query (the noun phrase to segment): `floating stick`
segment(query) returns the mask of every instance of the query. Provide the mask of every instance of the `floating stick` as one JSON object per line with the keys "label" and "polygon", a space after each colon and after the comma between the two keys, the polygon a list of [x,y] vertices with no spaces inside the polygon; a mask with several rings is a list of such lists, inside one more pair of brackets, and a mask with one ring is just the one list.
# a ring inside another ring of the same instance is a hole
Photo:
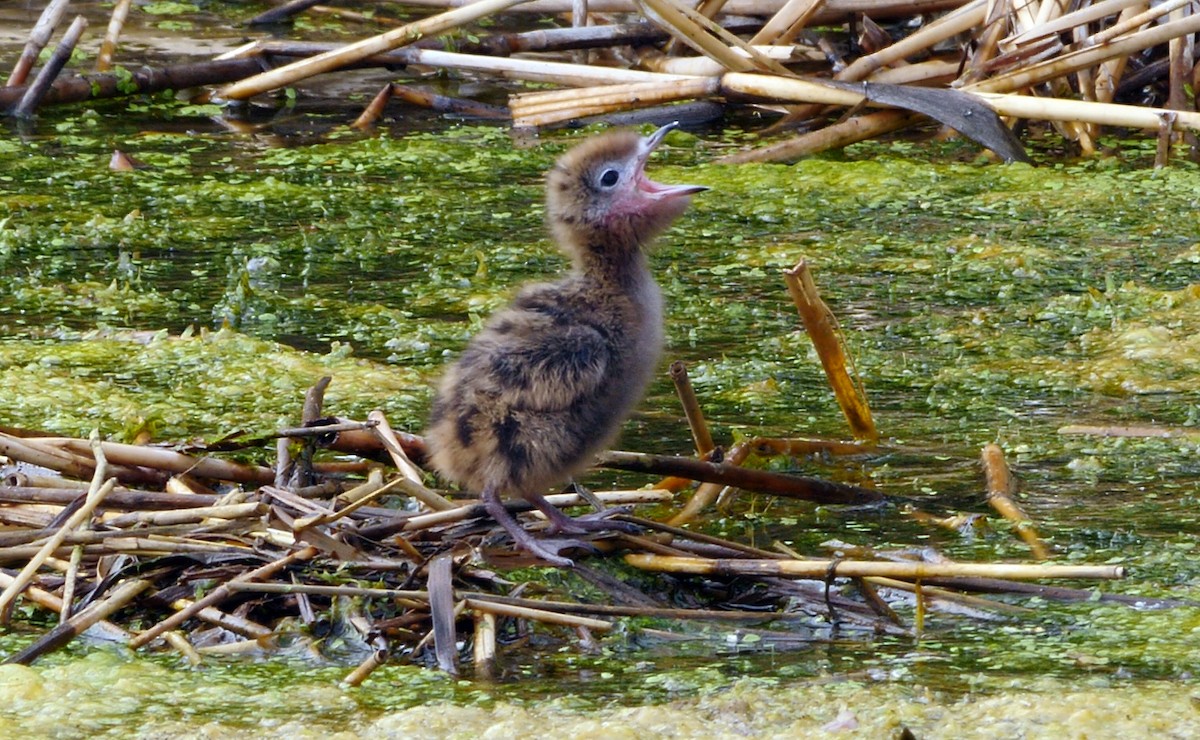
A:
{"label": "floating stick", "polygon": [[820,359],[830,385],[856,439],[874,442],[878,436],[861,379],[856,374],[852,377],[847,367],[854,368],[845,351],[845,342],[832,312],[821,298],[806,261],[802,260],[794,268],[784,271],[785,281],[807,332]]}
{"label": "floating stick", "polygon": [[1048,548],[1037,532],[1031,520],[1010,497],[1015,485],[1005,461],[1002,449],[997,444],[984,445],[981,455],[987,481],[987,501],[992,507],[1013,525],[1018,534],[1030,548],[1034,557],[1039,560],[1046,560],[1049,556]]}
{"label": "floating stick", "polygon": [[655,571],[713,575],[787,577],[824,580],[829,577],[882,576],[912,581],[926,578],[983,577],[1028,580],[1060,578],[1091,579],[1117,579],[1125,577],[1123,566],[1082,565],[1041,565],[968,563],[889,562],[838,560],[721,560],[702,558],[630,554],[624,558],[627,563],[638,568]]}

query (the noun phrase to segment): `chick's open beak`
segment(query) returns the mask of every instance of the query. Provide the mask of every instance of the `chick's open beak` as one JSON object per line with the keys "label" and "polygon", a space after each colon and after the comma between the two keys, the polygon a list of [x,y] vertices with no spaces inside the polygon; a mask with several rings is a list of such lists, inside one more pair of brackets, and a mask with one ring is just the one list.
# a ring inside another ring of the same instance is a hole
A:
{"label": "chick's open beak", "polygon": [[663,140],[668,133],[679,126],[678,122],[672,122],[663,126],[650,135],[641,139],[638,160],[638,174],[637,183],[640,191],[658,198],[666,198],[686,196],[707,190],[707,186],[691,185],[667,185],[655,182],[647,178],[644,173],[644,168],[650,155]]}

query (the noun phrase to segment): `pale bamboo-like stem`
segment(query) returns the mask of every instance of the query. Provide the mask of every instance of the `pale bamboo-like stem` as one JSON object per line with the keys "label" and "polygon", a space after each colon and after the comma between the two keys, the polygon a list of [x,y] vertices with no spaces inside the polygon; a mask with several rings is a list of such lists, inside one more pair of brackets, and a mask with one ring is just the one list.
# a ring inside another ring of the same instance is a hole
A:
{"label": "pale bamboo-like stem", "polygon": [[473,650],[473,661],[477,675],[486,678],[491,678],[494,673],[496,654],[496,614],[487,611],[476,610],[474,621]]}
{"label": "pale bamboo-like stem", "polygon": [[172,630],[163,633],[163,638],[193,666],[198,666],[202,664],[203,660],[201,655],[182,633],[176,630]]}
{"label": "pale bamboo-like stem", "polygon": [[534,117],[573,108],[599,107],[612,106],[639,107],[714,94],[720,86],[717,79],[694,78],[684,81],[668,81],[592,87],[582,90],[575,89],[510,95],[509,106],[515,121],[519,118]]}
{"label": "pale bamboo-like stem", "polygon": [[[208,605],[195,613],[195,618],[217,626],[234,633],[257,639],[269,638],[274,635],[274,631],[262,624],[221,610]],[[196,601],[186,598],[180,598],[171,602],[170,607],[177,610],[183,610],[192,606]]]}
{"label": "pale bamboo-like stem", "polygon": [[[1164,109],[1073,100],[1037,98],[1030,96],[986,92],[973,87],[961,91],[979,97],[1001,115],[1035,119],[1080,121],[1105,125],[1157,130]],[[729,73],[722,78],[721,89],[724,94],[771,98],[781,101],[828,103],[842,105],[857,105],[865,101],[862,95],[849,90],[836,90],[812,82],[751,73]],[[1176,130],[1200,129],[1200,113],[1177,111]],[[723,162],[758,161],[751,156],[770,151],[772,147],[724,158]],[[861,127],[874,135],[894,119],[872,119],[880,124]],[[843,122],[804,136],[812,136],[843,126]],[[774,147],[781,150],[805,137],[798,137]],[[888,114],[906,115],[898,111],[883,111]],[[1200,31],[1200,13],[1194,19]],[[984,86],[998,78],[979,83]],[[838,136],[839,142],[849,137]]]}
{"label": "pale bamboo-like stem", "polygon": [[1049,556],[1049,549],[1039,535],[1031,520],[1012,499],[1010,495],[1015,486],[1001,448],[993,443],[984,446],[981,456],[987,482],[987,501],[993,508],[1012,524],[1016,532],[1029,547],[1033,556],[1039,560],[1046,560]]}
{"label": "pale bamboo-like stem", "polygon": [[609,621],[521,606],[515,606],[487,600],[467,598],[465,602],[467,608],[476,611],[502,616],[524,619],[546,623],[575,627],[580,626],[599,631],[609,631],[613,626]]}
{"label": "pale bamboo-like stem", "polygon": [[986,0],[972,0],[960,8],[923,27],[909,36],[879,51],[856,60],[834,78],[844,81],[854,81],[861,80],[877,69],[894,63],[956,35],[970,30],[984,22],[986,11]]}
{"label": "pale bamboo-like stem", "polygon": [[[1169,77],[1166,107],[1175,110],[1184,110],[1186,105],[1184,85],[1191,82],[1191,60],[1185,57],[1185,36],[1175,36],[1168,43]],[[1162,127],[1165,131],[1159,138],[1162,157],[1156,157],[1156,167],[1158,159],[1162,159],[1164,167],[1169,153],[1172,126],[1168,124]],[[1184,10],[1180,8],[1171,11],[1170,18],[1173,22],[1184,18]]]}
{"label": "pale bamboo-like stem", "polygon": [[53,470],[74,478],[90,478],[94,473],[94,462],[78,454],[57,449],[37,439],[22,438],[0,433],[0,453],[10,458]]}
{"label": "pale bamboo-like stem", "polygon": [[[161,448],[110,442],[103,442],[102,447],[110,462],[115,464],[148,467],[178,473],[189,473],[196,476],[242,483],[269,484],[274,481],[274,472],[269,468],[242,464],[211,457],[196,457]],[[86,442],[72,438],[40,438],[33,440],[57,447],[69,452],[81,452]]]}
{"label": "pale bamboo-like stem", "polygon": [[24,85],[33,66],[42,50],[49,41],[55,28],[64,16],[69,4],[69,0],[51,0],[44,9],[29,36],[24,48],[7,81],[5,86],[14,87]]}
{"label": "pale bamboo-like stem", "polygon": [[[206,607],[212,606],[227,598],[232,592],[226,582],[189,606],[133,637],[128,644],[131,649],[137,649],[159,636],[162,632],[174,629]],[[253,581],[268,577],[294,563],[311,559],[319,553],[318,549],[310,546],[294,552],[254,570],[235,577],[231,582]]]}
{"label": "pale bamboo-like stem", "polygon": [[1116,39],[1101,46],[1092,46],[1065,54],[1050,60],[1012,71],[962,88],[968,92],[1002,92],[1026,88],[1056,78],[1119,56],[1128,56],[1142,50],[1167,42],[1174,37],[1200,32],[1200,13],[1179,20],[1173,21]]}
{"label": "pale bamboo-like stem", "polygon": [[934,59],[902,66],[877,70],[868,76],[867,81],[889,84],[931,84],[935,82],[949,83],[959,76],[959,64],[957,60]]}
{"label": "pale bamboo-like stem", "polygon": [[1193,0],[1166,0],[1161,3],[1129,17],[1121,19],[1118,23],[1088,38],[1085,43],[1088,46],[1096,46],[1105,44],[1114,39],[1142,26],[1152,22],[1157,18],[1187,5]]}
{"label": "pale bamboo-like stem", "polygon": [[828,381],[855,438],[871,442],[878,440],[878,433],[871,413],[864,386],[857,373],[851,374],[853,363],[846,351],[845,342],[835,316],[821,298],[806,260],[802,260],[793,269],[783,271],[787,287],[820,360]]}
{"label": "pale bamboo-like stem", "polygon": [[625,93],[600,93],[589,97],[591,102],[577,103],[539,103],[533,111],[512,109],[513,127],[532,126],[543,126],[577,118],[648,107],[690,98],[703,97],[715,93],[720,85],[718,79],[698,79],[695,83],[636,83],[643,86],[642,92],[632,95]]}
{"label": "pale bamboo-like stem", "polygon": [[220,97],[233,100],[241,100],[355,63],[374,55],[409,44],[421,38],[440,33],[464,25],[526,1],[522,0],[478,0],[469,5],[442,13],[389,31],[383,34],[360,41],[335,51],[304,59],[227,86],[218,93]]}
{"label": "pale bamboo-like stem", "polygon": [[824,580],[829,577],[854,577],[877,576],[909,580],[963,577],[979,577],[1026,580],[1066,578],[1079,579],[1117,579],[1125,577],[1125,569],[1121,566],[1089,565],[1018,564],[891,562],[840,560],[718,560],[706,558],[629,554],[623,559],[631,566],[646,570],[707,575],[740,575],[801,578]]}
{"label": "pale bamboo-like stem", "polygon": [[[14,580],[0,595],[0,615],[6,614],[10,605],[24,587],[28,585],[36,571],[45,563],[46,559],[54,555],[68,535],[83,522],[90,518],[95,510],[114,487],[117,480],[110,478],[89,491],[84,505],[71,516],[65,524],[36,551]],[[104,466],[97,466],[97,477],[104,474]]]}
{"label": "pale bamboo-like stem", "polygon": [[703,412],[689,378],[686,365],[681,361],[675,361],[670,365],[669,372],[686,417],[690,429],[692,433],[697,455],[703,457],[713,450],[715,446],[711,433],[705,420]]}
{"label": "pale bamboo-like stem", "polygon": [[[933,598],[969,607],[1018,615],[1035,613],[1035,610],[1007,603],[950,590],[944,588],[922,585],[921,590],[927,598]],[[879,577],[869,577],[862,579],[875,586],[898,590],[916,594],[917,589],[913,583],[891,578]]]}
{"label": "pale bamboo-like stem", "polygon": [[117,0],[115,5],[102,43],[99,51],[94,69],[97,72],[105,72],[111,69],[113,57],[117,47],[117,43],[132,4],[132,0]]}
{"label": "pale bamboo-like stem", "polygon": [[[697,488],[683,508],[667,521],[668,525],[678,527],[690,522],[705,510],[709,508],[728,487],[719,483],[702,483]],[[734,445],[725,456],[724,460],[732,465],[740,465],[749,457],[753,448],[746,440]]]}
{"label": "pale bamboo-like stem", "polygon": [[[656,50],[647,48],[638,52],[638,62],[641,67],[654,72],[668,74],[708,77],[720,75],[728,71],[723,65],[705,56],[675,57],[667,56]],[[822,53],[810,47],[780,45],[776,46],[754,45],[755,53],[780,63],[807,62],[820,62],[826,58]],[[749,57],[748,53],[739,48],[734,48],[733,53]]]}
{"label": "pale bamboo-like stem", "polygon": [[1001,42],[1006,46],[1018,46],[1042,38],[1058,34],[1117,13],[1131,6],[1139,4],[1144,0],[1104,0],[1080,8],[1072,12],[1063,15],[1053,21],[1033,27],[1011,35]]}
{"label": "pale bamboo-like stem", "polygon": [[675,37],[733,71],[747,71],[755,69],[782,75],[791,75],[788,70],[768,56],[758,53],[751,45],[702,14],[675,0],[636,0],[641,4],[648,7],[669,26]]}
{"label": "pale bamboo-like stem", "polygon": [[765,44],[788,43],[800,33],[826,4],[826,0],[788,0],[750,40],[750,44]]}
{"label": "pale bamboo-like stem", "polygon": [[59,614],[59,624],[67,621],[72,615],[74,598],[78,576],[79,567],[82,560],[83,550],[82,546],[77,546],[72,549],[67,569],[64,574],[64,582],[62,590],[62,608]]}
{"label": "pale bamboo-like stem", "polygon": [[342,683],[347,686],[352,687],[356,687],[360,685],[377,669],[385,665],[389,658],[389,652],[384,649],[378,649],[374,651],[349,674],[343,679]]}
{"label": "pale bamboo-like stem", "polygon": [[[485,515],[481,503],[473,506],[456,507],[456,509],[414,516],[409,519],[401,531],[409,532],[430,528]],[[593,492],[593,496],[606,504],[615,505],[646,503],[666,503],[673,499],[673,494],[669,491],[652,489],[635,491]],[[588,501],[580,494],[552,494],[545,497],[551,504],[559,508],[588,505]]]}
{"label": "pale bamboo-like stem", "polygon": [[403,477],[393,481],[394,485],[435,511],[442,511],[457,508],[456,504],[446,499],[423,485],[420,470],[413,464],[396,439],[395,435],[382,412],[374,409],[367,417],[378,424],[372,429]]}
{"label": "pale bamboo-like stem", "polygon": [[984,68],[985,64],[995,56],[999,46],[1000,38],[1007,32],[1009,15],[1012,0],[989,0],[987,13],[985,13],[984,26],[974,53],[971,57],[963,76],[963,81],[970,82],[981,78],[985,75]]}
{"label": "pale bamboo-like stem", "polygon": [[166,526],[199,522],[209,519],[220,519],[229,520],[258,517],[267,512],[267,507],[258,501],[248,503],[220,505],[215,506],[163,511],[144,511],[125,513],[104,520],[105,524],[115,527],[126,527],[141,524],[155,526]]}

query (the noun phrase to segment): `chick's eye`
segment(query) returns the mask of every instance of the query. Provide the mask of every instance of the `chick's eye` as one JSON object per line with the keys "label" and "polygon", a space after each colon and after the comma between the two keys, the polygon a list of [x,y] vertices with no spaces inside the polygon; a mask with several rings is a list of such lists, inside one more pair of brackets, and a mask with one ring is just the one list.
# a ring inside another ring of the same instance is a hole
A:
{"label": "chick's eye", "polygon": [[616,185],[619,179],[619,172],[615,169],[608,169],[603,172],[599,180],[600,184],[605,187],[612,187]]}

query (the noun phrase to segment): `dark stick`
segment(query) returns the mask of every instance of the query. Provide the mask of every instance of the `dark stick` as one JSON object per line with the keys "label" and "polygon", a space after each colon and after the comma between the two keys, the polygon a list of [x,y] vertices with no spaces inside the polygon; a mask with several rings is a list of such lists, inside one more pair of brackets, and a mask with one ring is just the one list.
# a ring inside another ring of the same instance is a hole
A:
{"label": "dark stick", "polygon": [[28,118],[32,115],[56,78],[65,66],[87,26],[87,20],[82,16],[76,16],[48,61],[38,74],[34,81],[26,90],[20,101],[11,111],[11,115],[21,118]]}
{"label": "dark stick", "polygon": [[[126,510],[192,508],[215,505],[219,497],[214,495],[190,494],[176,494],[131,490],[114,490],[105,499],[99,508]],[[67,488],[57,489],[34,487],[20,487],[0,486],[0,503],[31,503],[64,506],[70,504],[80,496],[80,490]]]}
{"label": "dark stick", "polygon": [[69,4],[69,0],[52,0],[45,8],[31,32],[28,40],[6,84],[10,87],[24,85],[29,72],[41,51],[48,42],[53,32],[65,13]]}
{"label": "dark stick", "polygon": [[697,481],[719,483],[765,494],[811,501],[818,503],[860,505],[884,502],[888,498],[880,492],[860,487],[804,477],[745,468],[724,463],[712,463],[690,458],[661,455],[651,455],[619,451],[611,451],[599,454],[595,465],[605,468],[682,477]]}
{"label": "dark stick", "polygon": [[264,12],[246,22],[250,26],[261,25],[266,25],[283,22],[300,13],[327,0],[291,0],[291,1]]}

